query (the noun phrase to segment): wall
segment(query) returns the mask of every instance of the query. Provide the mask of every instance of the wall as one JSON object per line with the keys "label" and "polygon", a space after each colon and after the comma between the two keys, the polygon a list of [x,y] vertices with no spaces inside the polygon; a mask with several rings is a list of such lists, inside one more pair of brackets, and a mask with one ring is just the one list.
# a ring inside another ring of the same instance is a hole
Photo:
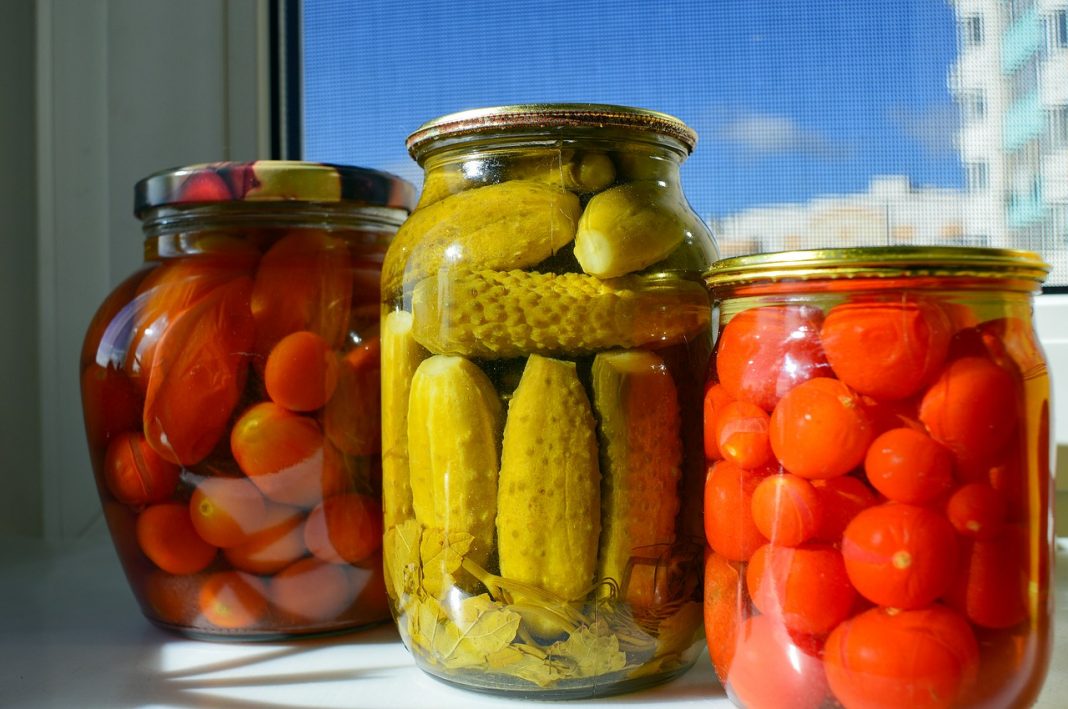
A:
{"label": "wall", "polygon": [[141,262],[140,228],[131,213],[133,183],[150,172],[183,163],[268,157],[267,0],[110,0],[16,0],[5,5],[0,31],[0,58],[6,66],[32,67],[18,77],[0,79],[1,134],[0,201],[3,299],[0,304],[5,336],[0,339],[0,412],[0,476],[5,481],[0,500],[0,534],[30,534],[69,540],[86,534],[100,523],[100,508],[89,468],[80,410],[77,365],[82,336],[95,309],[114,286]]}

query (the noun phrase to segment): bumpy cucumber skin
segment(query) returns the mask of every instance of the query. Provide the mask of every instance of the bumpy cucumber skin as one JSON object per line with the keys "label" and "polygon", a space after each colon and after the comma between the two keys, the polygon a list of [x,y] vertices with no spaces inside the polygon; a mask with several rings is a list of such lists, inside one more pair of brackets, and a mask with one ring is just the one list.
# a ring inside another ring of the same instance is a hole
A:
{"label": "bumpy cucumber skin", "polygon": [[533,180],[512,180],[505,182],[469,189],[444,198],[414,212],[401,227],[394,238],[383,265],[382,290],[389,299],[401,292],[402,284],[413,283],[437,272],[439,268],[460,264],[473,268],[510,269],[531,266],[551,256],[574,239],[576,225],[581,211],[579,198],[571,192]]}
{"label": "bumpy cucumber skin", "polygon": [[388,529],[411,518],[413,513],[408,452],[407,416],[412,378],[420,363],[430,355],[411,335],[412,316],[409,312],[399,310],[383,314],[381,324],[382,445],[383,499],[384,526]]}
{"label": "bumpy cucumber skin", "polygon": [[493,551],[502,422],[501,403],[489,379],[475,364],[463,358],[438,355],[428,358],[420,364],[412,379],[408,411],[408,443],[412,500],[415,519],[424,527],[442,530],[447,534],[464,531],[474,537],[468,558],[481,565],[486,563]]}
{"label": "bumpy cucumber skin", "polygon": [[604,281],[585,275],[483,270],[472,272],[445,272],[420,282],[413,291],[413,336],[431,352],[486,358],[518,357],[530,353],[546,355],[581,355],[614,348],[661,347],[681,342],[704,332],[709,327],[710,309],[707,292],[700,283],[674,278],[655,280],[634,276]]}
{"label": "bumpy cucumber skin", "polygon": [[577,375],[576,363],[531,355],[509,406],[503,439],[497,525],[499,559],[501,576],[541,587],[567,601],[578,601],[590,591],[595,573],[600,525],[600,478],[595,423],[586,393]]}
{"label": "bumpy cucumber skin", "polygon": [[[592,369],[594,404],[598,416],[602,476],[602,528],[597,576],[598,580],[612,579],[619,583],[627,581],[627,565],[632,556],[648,560],[668,553],[675,540],[675,527],[679,506],[679,485],[682,450],[678,396],[671,373],[661,357],[649,351],[632,350],[601,353],[594,358]],[[635,573],[629,579],[624,598],[635,606],[646,607],[656,604],[656,589]],[[610,586],[600,585],[601,593],[608,594]]]}

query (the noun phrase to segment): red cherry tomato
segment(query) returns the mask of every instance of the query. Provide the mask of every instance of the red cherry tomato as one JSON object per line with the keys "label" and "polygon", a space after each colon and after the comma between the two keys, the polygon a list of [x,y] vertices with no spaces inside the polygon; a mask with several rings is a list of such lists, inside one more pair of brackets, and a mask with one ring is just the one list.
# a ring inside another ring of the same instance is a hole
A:
{"label": "red cherry tomato", "polygon": [[345,494],[326,498],[310,512],[304,530],[306,547],[317,557],[331,563],[355,563],[363,562],[381,547],[383,531],[382,510],[379,501],[367,496],[356,494]]}
{"label": "red cherry tomato", "polygon": [[772,453],[768,439],[768,428],[769,416],[764,410],[754,404],[743,401],[735,401],[722,408],[716,416],[715,429],[717,448],[724,459],[729,460],[744,468],[753,469],[762,466],[772,458]]}
{"label": "red cherry tomato", "polygon": [[763,471],[749,471],[727,461],[719,461],[709,469],[706,481],[704,505],[704,520],[706,540],[715,552],[732,561],[746,561],[753,552],[767,541],[760,533],[753,520],[751,508],[753,492],[766,475]]}
{"label": "red cherry tomato", "polygon": [[772,450],[785,469],[794,474],[808,479],[823,479],[844,475],[861,463],[872,437],[872,429],[866,413],[855,395],[846,385],[836,379],[820,378],[807,381],[790,390],[775,407],[771,415],[769,431]]}
{"label": "red cherry tomato", "polygon": [[964,485],[953,493],[946,504],[946,515],[960,535],[980,540],[988,540],[994,538],[1001,531],[1006,516],[1005,503],[1000,494],[988,483],[977,482]]}
{"label": "red cherry tomato", "polygon": [[842,550],[849,579],[860,593],[876,604],[903,609],[915,609],[927,605],[947,591],[956,573],[956,541],[954,529],[943,516],[927,508],[900,503],[885,503],[860,512],[846,528],[843,535]]}
{"label": "red cherry tomato", "polygon": [[139,545],[146,556],[160,568],[172,574],[193,574],[206,568],[216,556],[217,548],[205,541],[197,534],[190,518],[188,505],[180,503],[162,503],[146,507],[137,518],[136,534]]}
{"label": "red cherry tomato", "polygon": [[720,335],[716,355],[717,379],[734,399],[749,401],[770,412],[785,393],[806,380],[831,374],[818,338],[822,315],[818,309],[806,306],[766,306],[742,311],[730,319]]}
{"label": "red cherry tomato", "polygon": [[1013,627],[1029,617],[1029,579],[1027,565],[1026,529],[1011,527],[1005,529],[999,537],[986,541],[969,541],[963,545],[961,555],[962,563],[949,598],[950,604],[962,611],[972,623],[983,628],[1001,629]]}
{"label": "red cherry tomato", "polygon": [[721,682],[725,682],[734,656],[738,635],[738,627],[752,613],[743,589],[743,577],[736,565],[709,549],[706,549],[704,584],[704,622],[708,647],[713,665]]}
{"label": "red cherry tomato", "polygon": [[333,395],[327,403],[322,417],[324,430],[332,443],[340,450],[350,455],[359,456],[377,455],[381,448],[380,338],[374,337],[347,351],[341,359],[339,365],[338,384]]}
{"label": "red cherry tomato", "polygon": [[81,388],[83,412],[87,438],[90,448],[95,456],[98,451],[103,449],[119,434],[140,429],[142,416],[142,401],[140,393],[126,375],[120,370],[111,365],[104,367],[94,362],[89,364],[81,374]]}
{"label": "red cherry tomato", "polygon": [[891,500],[913,504],[923,504],[939,498],[949,491],[953,484],[953,459],[948,450],[924,433],[910,428],[897,428],[885,432],[873,441],[866,454],[864,466],[868,480],[874,488]]}
{"label": "red cherry tomato", "polygon": [[707,389],[704,400],[703,417],[704,447],[706,459],[710,461],[722,459],[716,438],[716,424],[718,413],[734,400],[724,387],[720,384],[715,384]]}
{"label": "red cherry tomato", "polygon": [[951,362],[925,394],[920,405],[920,418],[932,437],[950,450],[959,464],[966,465],[991,460],[1008,442],[1016,428],[1019,392],[1014,379],[1008,372],[988,359],[979,357],[962,357]]}
{"label": "red cherry tomato", "polygon": [[338,383],[338,362],[336,356],[322,337],[310,331],[298,331],[284,337],[275,345],[267,359],[264,374],[264,382],[268,394],[274,402],[292,411],[309,412],[320,408],[330,399]]}
{"label": "red cherry tomato", "polygon": [[144,436],[139,433],[123,433],[114,438],[108,448],[104,466],[104,477],[107,488],[117,500],[125,504],[135,506],[161,502],[173,495],[179,479],[180,468],[157,454],[148,444]]}
{"label": "red cherry tomato", "polygon": [[822,325],[820,337],[827,358],[837,377],[858,392],[880,399],[894,400],[907,398],[921,389],[936,373],[945,359],[951,335],[951,322],[938,305],[927,301],[909,299],[904,301],[881,303],[846,303],[832,308]]}
{"label": "red cherry tomato", "polygon": [[304,541],[304,510],[284,505],[269,503],[261,529],[247,536],[243,543],[223,549],[223,554],[229,563],[237,569],[260,575],[273,574],[298,560],[305,555],[307,551]]}
{"label": "red cherry tomato", "polygon": [[757,550],[750,559],[746,574],[748,590],[754,604],[761,613],[783,624],[792,631],[816,635],[827,633],[850,615],[856,600],[856,593],[848,578],[841,553],[827,545],[807,545],[795,548],[767,544]]}
{"label": "red cherry tomato", "polygon": [[199,480],[191,497],[189,506],[192,523],[197,532],[204,540],[217,547],[231,547],[244,543],[253,534],[264,529],[267,515],[266,503],[260,490],[246,478],[207,477]]}
{"label": "red cherry tomato", "polygon": [[876,504],[878,499],[874,492],[862,481],[852,476],[843,476],[824,480],[813,480],[812,484],[820,502],[820,523],[814,538],[818,540],[834,543],[839,542],[846,527],[858,513]]}
{"label": "red cherry tomato", "polygon": [[827,680],[819,657],[799,647],[781,624],[766,616],[755,616],[745,621],[738,633],[738,645],[726,682],[728,691],[741,705],[755,709],[787,707],[794,709],[805,709],[819,707],[827,697]]}
{"label": "red cherry tomato", "polygon": [[753,520],[760,533],[774,544],[790,547],[797,546],[814,537],[819,530],[822,520],[820,496],[811,482],[789,473],[767,476],[754,490],[752,501]]}
{"label": "red cherry tomato", "polygon": [[297,626],[312,623],[319,623],[337,618],[352,602],[356,595],[344,566],[331,564],[314,557],[310,557],[301,560],[277,573],[270,581],[269,588],[271,601],[285,623]]}
{"label": "red cherry tomato", "polygon": [[199,606],[205,620],[218,627],[229,629],[239,629],[253,627],[265,617],[267,612],[267,592],[265,584],[257,577],[243,572],[229,570],[214,573],[207,577],[200,589],[198,596]]}
{"label": "red cherry tomato", "polygon": [[832,693],[841,704],[850,709],[905,707],[940,708],[954,706],[976,674],[979,658],[979,648],[973,631],[961,615],[946,607],[934,605],[927,608],[915,610],[872,609],[842,623],[830,634],[824,648],[824,665]]}

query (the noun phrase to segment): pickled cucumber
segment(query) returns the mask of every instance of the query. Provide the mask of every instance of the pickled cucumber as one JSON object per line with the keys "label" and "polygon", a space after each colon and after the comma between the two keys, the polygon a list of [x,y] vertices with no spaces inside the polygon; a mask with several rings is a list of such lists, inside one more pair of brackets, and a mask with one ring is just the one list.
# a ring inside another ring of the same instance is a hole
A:
{"label": "pickled cucumber", "polygon": [[499,559],[502,576],[540,587],[567,601],[581,600],[593,585],[600,525],[600,479],[595,424],[586,393],[579,381],[574,363],[533,355],[529,359],[519,385],[509,405],[502,449],[497,525]]}
{"label": "pickled cucumber", "polygon": [[[597,578],[625,584],[623,598],[635,606],[648,607],[656,602],[656,589],[647,576],[626,573],[630,558],[652,559],[668,551],[675,540],[675,524],[679,506],[679,485],[682,450],[679,407],[675,383],[664,361],[651,351],[633,350],[601,353],[594,358],[592,373],[594,405],[599,422],[602,481],[602,527]],[[610,585],[598,587],[607,594]]]}
{"label": "pickled cucumber", "polygon": [[620,185],[594,196],[587,205],[579,221],[575,238],[575,256],[586,273],[603,278],[611,278],[641,270],[671,254],[683,241],[691,239],[699,229],[681,191],[656,181],[643,181]]}
{"label": "pickled cucumber", "polygon": [[386,297],[395,297],[403,284],[412,283],[434,274],[442,267],[461,264],[466,267],[501,269],[524,268],[546,259],[574,239],[576,225],[581,211],[578,197],[568,191],[532,180],[512,180],[507,182],[469,189],[447,197],[413,213],[397,232],[383,265],[382,288]]}
{"label": "pickled cucumber", "polygon": [[612,184],[616,176],[615,166],[612,161],[606,154],[599,152],[555,151],[548,154],[518,159],[505,169],[505,173],[509,179],[525,179],[534,180],[559,187],[577,193],[599,192]]}
{"label": "pickled cucumber", "polygon": [[492,552],[497,502],[497,494],[502,415],[501,404],[489,379],[475,364],[461,357],[433,356],[419,364],[412,380],[408,411],[408,445],[414,518],[425,528],[440,530],[446,534],[466,533],[474,537],[467,558],[484,565]]}
{"label": "pickled cucumber", "polygon": [[385,529],[389,529],[412,516],[412,494],[409,469],[407,420],[409,396],[413,374],[421,362],[430,354],[411,337],[412,315],[405,311],[393,311],[384,316],[381,323],[381,348],[382,434],[383,508]]}
{"label": "pickled cucumber", "polygon": [[418,283],[412,296],[414,338],[432,352],[486,358],[516,357],[531,353],[550,355],[564,353],[575,355],[609,349],[672,345],[698,334],[709,326],[710,308],[707,294],[702,284],[673,277],[657,279],[632,276],[603,281],[587,275],[484,270],[472,272],[445,272]]}

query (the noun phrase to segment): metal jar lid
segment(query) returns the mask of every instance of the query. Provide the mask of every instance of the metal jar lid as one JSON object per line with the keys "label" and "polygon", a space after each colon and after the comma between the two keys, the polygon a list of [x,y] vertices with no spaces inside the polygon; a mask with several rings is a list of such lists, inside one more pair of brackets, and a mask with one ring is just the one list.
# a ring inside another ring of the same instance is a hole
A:
{"label": "metal jar lid", "polygon": [[361,206],[393,208],[411,212],[415,203],[415,189],[412,184],[391,173],[353,166],[309,162],[260,160],[251,162],[225,162],[198,164],[167,169],[140,180],[135,187],[134,214],[141,218],[154,207],[248,201],[252,202],[343,203]]}
{"label": "metal jar lid", "polygon": [[705,276],[706,285],[715,288],[823,280],[886,278],[962,278],[1031,281],[1040,286],[1051,268],[1037,253],[1022,250],[942,246],[887,246],[793,251],[758,254],[725,259],[715,262]]}
{"label": "metal jar lid", "polygon": [[442,139],[494,133],[515,129],[547,128],[551,129],[614,128],[635,130],[668,136],[680,142],[688,153],[693,152],[697,139],[696,132],[679,119],[671,115],[646,109],[604,104],[582,103],[534,103],[480,108],[445,115],[425,123],[409,136],[406,143],[410,155],[419,163],[431,144]]}

